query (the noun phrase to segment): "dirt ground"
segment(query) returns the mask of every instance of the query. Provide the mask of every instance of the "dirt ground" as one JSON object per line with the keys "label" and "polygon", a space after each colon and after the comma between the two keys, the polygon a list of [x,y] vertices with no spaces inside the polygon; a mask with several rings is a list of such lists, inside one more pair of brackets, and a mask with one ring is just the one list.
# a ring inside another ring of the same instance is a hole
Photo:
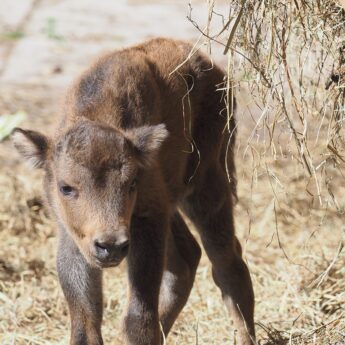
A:
{"label": "dirt ground", "polygon": [[[257,141],[255,148],[246,146],[253,125],[241,111],[241,106],[248,101],[248,96],[240,96],[239,124],[236,157],[239,201],[235,209],[236,227],[253,280],[256,299],[256,326],[259,345],[306,344],[345,344],[345,257],[343,246],[345,235],[344,217],[345,191],[344,177],[341,170],[332,168],[332,163],[328,162],[328,187],[334,197],[324,197],[321,205],[313,190],[308,187],[310,183],[303,170],[288,158],[289,144],[277,143],[281,150],[278,159],[269,152],[263,156],[257,154],[263,144]],[[59,112],[61,98],[69,81],[101,51],[120,47],[156,35],[175,36],[192,40],[198,36],[185,18],[188,7],[185,2],[145,1],[104,1],[101,8],[93,1],[23,1],[18,1],[12,16],[0,16],[0,115],[23,110],[29,115],[22,125],[48,134]],[[41,172],[32,170],[23,164],[9,141],[5,140],[0,147],[0,344],[67,344],[69,325],[67,307],[58,283],[55,266],[55,227],[42,203]],[[167,340],[167,344],[199,344],[216,345],[235,344],[233,328],[222,302],[219,292],[212,281],[210,264],[203,254],[191,296]],[[121,316],[126,300],[125,263],[118,268],[106,270],[104,281],[104,316],[103,331],[105,344],[121,344],[119,329]],[[4,0],[0,5],[5,8],[9,9],[12,1]],[[162,20],[168,21],[167,28],[160,30]],[[195,13],[201,21],[203,7]],[[319,146],[313,146],[314,153],[318,154]],[[217,61],[222,62],[222,57],[216,56]],[[109,33],[110,22],[114,29]]]}

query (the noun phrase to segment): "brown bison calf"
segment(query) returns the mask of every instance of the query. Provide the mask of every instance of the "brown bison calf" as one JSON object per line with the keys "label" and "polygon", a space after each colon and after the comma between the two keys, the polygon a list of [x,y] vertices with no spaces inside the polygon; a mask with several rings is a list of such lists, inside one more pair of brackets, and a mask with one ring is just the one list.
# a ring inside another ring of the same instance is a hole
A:
{"label": "brown bison calf", "polygon": [[254,298],[249,272],[241,256],[241,247],[235,235],[232,211],[235,187],[233,153],[235,125],[233,117],[227,121],[224,92],[218,90],[224,83],[224,75],[220,68],[213,66],[208,58],[198,52],[187,59],[192,46],[183,42],[165,39],[154,39],[143,44],[108,54],[102,57],[75,82],[68,94],[61,123],[52,139],[36,132],[16,129],[12,137],[19,151],[36,166],[45,170],[45,193],[59,227],[59,245],[57,263],[59,279],[68,303],[71,317],[71,344],[102,344],[101,328],[102,314],[102,269],[118,265],[126,256],[128,263],[129,302],[124,319],[125,344],[135,345],[156,345],[161,343],[160,322],[166,336],[190,294],[201,253],[199,246],[188,229],[179,212],[179,208],[193,221],[200,234],[203,245],[212,264],[214,281],[220,289],[225,303],[233,317],[242,344],[251,345],[255,338],[253,318]]}

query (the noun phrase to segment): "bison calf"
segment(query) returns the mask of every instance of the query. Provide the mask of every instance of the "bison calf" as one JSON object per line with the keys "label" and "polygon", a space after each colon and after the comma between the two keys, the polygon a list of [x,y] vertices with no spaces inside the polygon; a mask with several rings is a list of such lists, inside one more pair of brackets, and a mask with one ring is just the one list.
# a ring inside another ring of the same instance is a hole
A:
{"label": "bison calf", "polygon": [[69,306],[71,318],[71,344],[102,344],[101,328],[102,314],[102,269],[118,265],[126,256],[128,263],[129,302],[124,319],[124,343],[134,345],[157,345],[161,343],[160,322],[166,336],[186,302],[191,290],[200,256],[200,249],[180,214],[179,208],[189,217],[199,231],[203,245],[212,264],[214,281],[220,289],[225,303],[233,317],[241,344],[251,345],[255,338],[253,317],[254,299],[250,275],[241,255],[241,247],[235,235],[232,211],[235,186],[233,152],[235,125],[233,116],[228,121],[224,91],[220,91],[225,81],[224,73],[205,56],[198,52],[188,57],[192,47],[184,42],[165,39],[155,39],[145,43],[103,56],[76,81],[68,92],[60,125],[51,139],[37,132],[15,129],[13,136],[15,146],[34,166],[45,169],[44,185],[46,196],[59,228],[59,243],[57,265],[60,282]]}

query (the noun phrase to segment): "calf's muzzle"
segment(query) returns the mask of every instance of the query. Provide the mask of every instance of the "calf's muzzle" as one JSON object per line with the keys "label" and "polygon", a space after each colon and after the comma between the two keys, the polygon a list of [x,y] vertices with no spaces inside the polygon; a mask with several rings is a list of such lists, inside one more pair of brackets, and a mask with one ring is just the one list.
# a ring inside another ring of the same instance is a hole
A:
{"label": "calf's muzzle", "polygon": [[110,235],[101,235],[95,238],[93,242],[93,252],[95,257],[99,262],[101,264],[105,266],[114,266],[120,263],[125,256],[127,255],[129,247],[129,241],[127,235],[121,234],[123,235],[114,234]]}

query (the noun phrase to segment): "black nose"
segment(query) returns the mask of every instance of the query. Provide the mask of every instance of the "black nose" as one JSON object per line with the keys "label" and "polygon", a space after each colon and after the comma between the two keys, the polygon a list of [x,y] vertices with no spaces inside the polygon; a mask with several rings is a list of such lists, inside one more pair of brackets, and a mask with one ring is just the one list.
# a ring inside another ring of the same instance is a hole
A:
{"label": "black nose", "polygon": [[120,242],[110,241],[102,241],[96,240],[94,243],[95,247],[96,257],[101,261],[109,261],[122,259],[127,253],[128,252],[129,242],[128,240],[124,240]]}

